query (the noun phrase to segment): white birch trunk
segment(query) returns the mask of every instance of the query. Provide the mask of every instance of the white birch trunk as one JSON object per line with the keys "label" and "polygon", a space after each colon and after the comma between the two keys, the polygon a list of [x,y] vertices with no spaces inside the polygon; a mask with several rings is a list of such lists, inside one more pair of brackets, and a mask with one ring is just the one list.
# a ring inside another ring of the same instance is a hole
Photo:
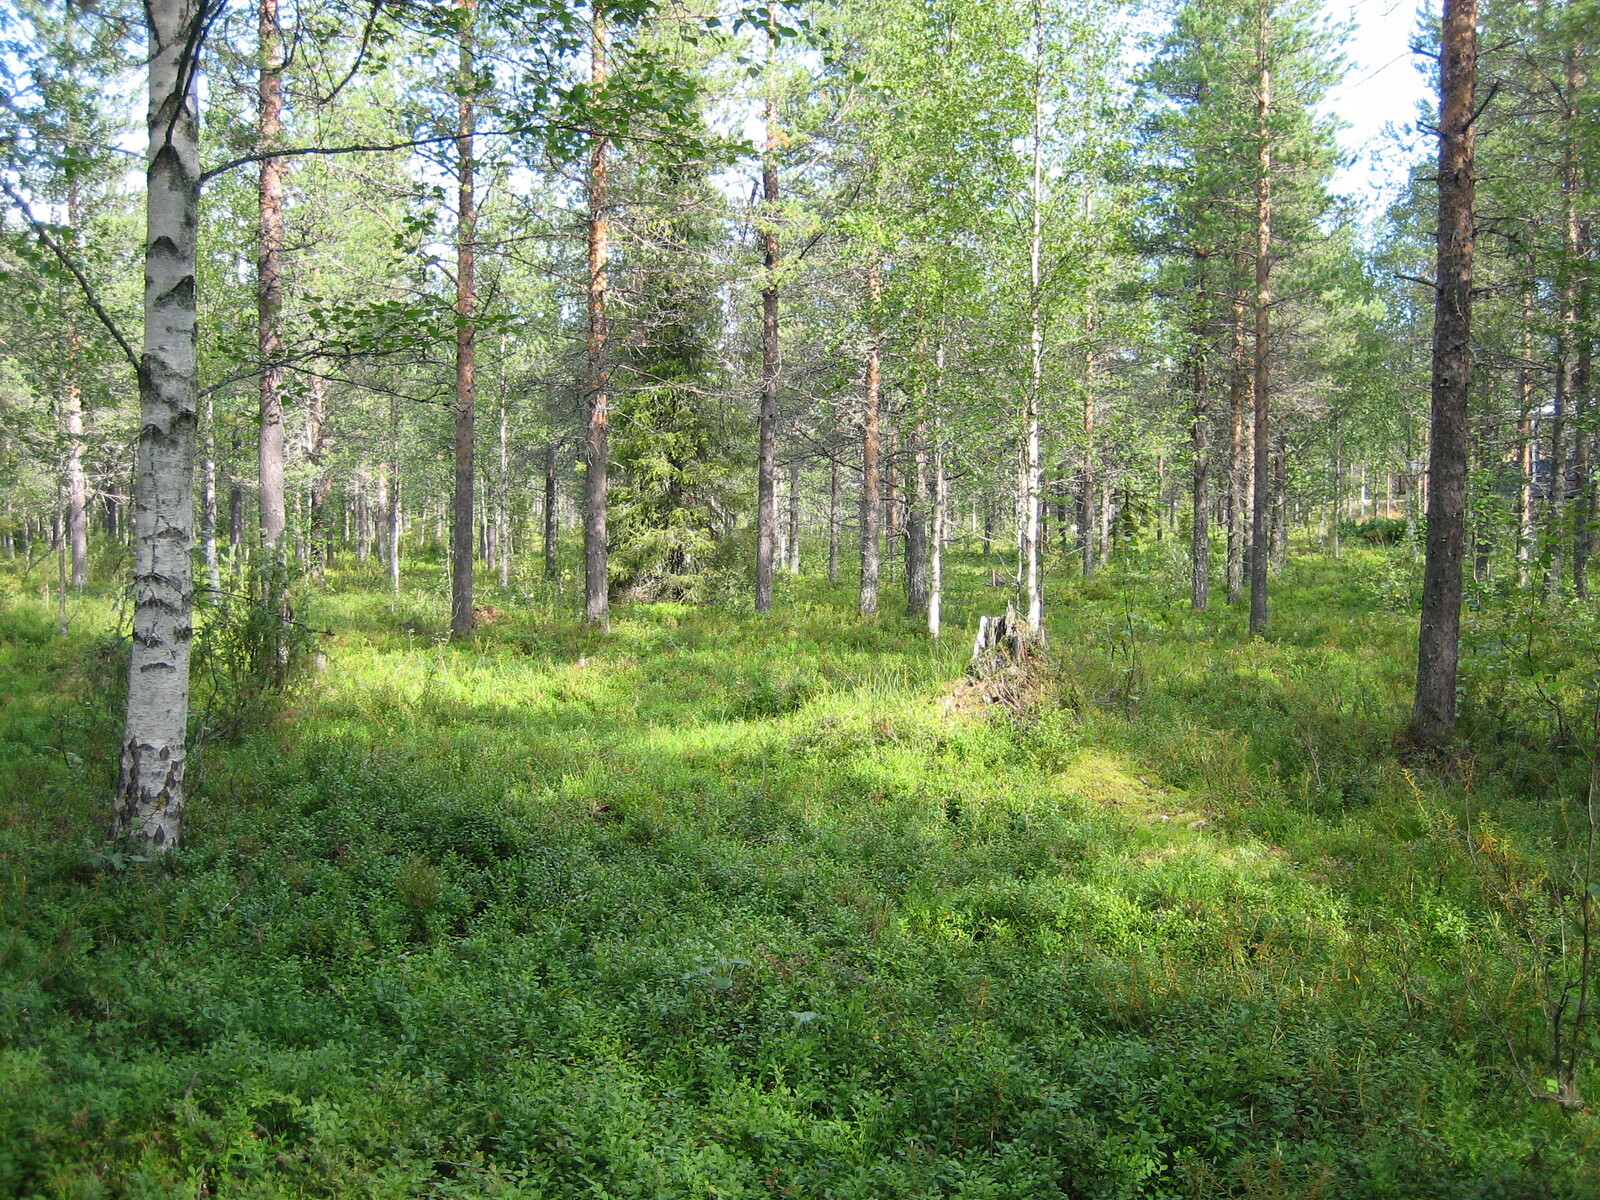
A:
{"label": "white birch trunk", "polygon": [[141,413],[134,484],[133,582],[134,608],[128,698],[112,833],[157,854],[180,842],[184,795],[193,595],[190,553],[194,521],[192,492],[196,425],[196,233],[198,202],[199,130],[194,82],[200,8],[196,0],[147,0],[150,47],[143,355],[139,372]]}
{"label": "white birch trunk", "polygon": [[[948,519],[948,493],[940,415],[936,406],[933,418],[934,438],[933,469],[933,511],[929,571],[929,590],[927,610],[928,628],[931,638],[940,637],[942,617],[943,565],[943,548],[946,540]],[[944,362],[944,348],[941,344],[937,353],[937,367],[941,376]]]}
{"label": "white birch trunk", "polygon": [[1030,192],[1031,225],[1029,310],[1031,351],[1030,374],[1025,416],[1025,450],[1021,506],[1023,574],[1028,625],[1040,628],[1043,614],[1039,537],[1039,498],[1042,467],[1040,407],[1042,392],[1043,338],[1041,316],[1043,69],[1043,22],[1036,9],[1032,176]]}

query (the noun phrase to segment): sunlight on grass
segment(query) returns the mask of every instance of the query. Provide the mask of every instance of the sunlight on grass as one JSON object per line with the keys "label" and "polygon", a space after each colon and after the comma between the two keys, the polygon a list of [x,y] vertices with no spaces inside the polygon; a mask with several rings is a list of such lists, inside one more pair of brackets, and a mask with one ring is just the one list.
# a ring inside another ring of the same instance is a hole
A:
{"label": "sunlight on grass", "polygon": [[[252,726],[201,743],[189,848],[168,867],[115,870],[91,856],[116,725],[101,701],[117,670],[111,597],[86,598],[64,643],[38,598],[13,594],[1,605],[6,807],[0,837],[1,1078],[4,1188],[68,1197],[102,1176],[131,1194],[169,1194],[203,1174],[237,1195],[903,1196],[1587,1195],[1596,1127],[1505,1087],[1503,1034],[1478,999],[1530,1015],[1525,969],[1501,952],[1461,843],[1451,780],[1403,773],[1388,748],[1404,709],[1405,621],[1385,608],[1383,572],[1360,561],[1296,564],[1267,641],[1244,641],[1237,613],[1190,614],[1180,578],[1157,571],[1053,585],[1058,702],[1025,714],[957,715],[942,704],[964,665],[964,636],[931,646],[908,622],[850,616],[850,592],[802,580],[771,620],[665,604],[622,610],[609,637],[584,628],[555,589],[496,597],[501,617],[459,646],[442,638],[445,609],[420,576],[398,600],[340,583],[305,606],[325,661]],[[1484,772],[1478,803],[1504,805],[1493,853],[1527,873],[1544,834]],[[992,607],[979,559],[955,558],[956,612]],[[232,701],[218,676],[201,698],[219,721]]]}

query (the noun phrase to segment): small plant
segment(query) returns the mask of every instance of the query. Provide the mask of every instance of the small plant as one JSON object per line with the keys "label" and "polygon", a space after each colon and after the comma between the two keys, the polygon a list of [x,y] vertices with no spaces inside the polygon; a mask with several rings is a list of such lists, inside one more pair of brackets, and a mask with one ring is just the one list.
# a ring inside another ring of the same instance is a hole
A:
{"label": "small plant", "polygon": [[[1510,967],[1510,981],[1480,983],[1469,970],[1466,984],[1506,1045],[1514,1074],[1534,1099],[1553,1101],[1569,1111],[1583,1107],[1578,1078],[1590,1048],[1595,941],[1600,931],[1600,883],[1595,876],[1597,841],[1600,834],[1600,697],[1596,697],[1594,716],[1595,747],[1591,747],[1589,778],[1581,832],[1566,837],[1557,861],[1547,865],[1521,854],[1487,817],[1472,815],[1470,776],[1465,789],[1465,840],[1490,917],[1491,972],[1502,978]],[[1514,1028],[1504,1013],[1525,1013],[1523,1029]],[[1498,993],[1491,1001],[1481,997],[1486,983]],[[1524,992],[1529,1003],[1517,1003]]]}
{"label": "small plant", "polygon": [[441,900],[442,888],[438,873],[424,858],[414,856],[402,866],[396,877],[395,884],[396,893],[402,904],[415,913],[425,914],[437,908]]}
{"label": "small plant", "polygon": [[84,853],[82,861],[84,866],[96,872],[119,873],[134,865],[147,863],[153,860],[148,856],[130,852],[126,847],[128,843],[121,841],[97,842],[86,836],[83,840]]}
{"label": "small plant", "polygon": [[194,708],[200,713],[200,739],[213,738],[235,740],[270,716],[276,697],[283,692],[309,657],[317,632],[295,618],[286,603],[279,611],[257,600],[253,592],[207,592],[194,642],[193,661],[197,696]]}

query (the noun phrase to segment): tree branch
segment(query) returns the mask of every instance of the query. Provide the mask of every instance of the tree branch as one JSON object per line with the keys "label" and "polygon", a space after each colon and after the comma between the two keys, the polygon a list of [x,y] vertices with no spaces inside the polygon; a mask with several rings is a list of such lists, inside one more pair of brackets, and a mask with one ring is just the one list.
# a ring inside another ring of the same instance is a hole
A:
{"label": "tree branch", "polygon": [[49,233],[47,227],[34,216],[28,204],[19,197],[8,181],[0,180],[0,186],[32,229],[39,240],[74,278],[93,312],[111,335],[137,374],[141,369],[140,358],[101,303],[91,283],[65,250]]}

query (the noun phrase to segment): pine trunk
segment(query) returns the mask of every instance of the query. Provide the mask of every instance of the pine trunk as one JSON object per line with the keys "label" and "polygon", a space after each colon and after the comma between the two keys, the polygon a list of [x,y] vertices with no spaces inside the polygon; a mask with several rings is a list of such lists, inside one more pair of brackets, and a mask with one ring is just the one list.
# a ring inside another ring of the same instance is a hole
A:
{"label": "pine trunk", "polygon": [[543,517],[543,550],[544,578],[551,580],[557,578],[558,570],[557,454],[557,444],[553,440],[546,448],[544,472]]}
{"label": "pine trunk", "polygon": [[1579,116],[1577,103],[1586,82],[1576,50],[1569,47],[1565,56],[1566,85],[1562,105],[1564,147],[1562,177],[1564,219],[1563,250],[1568,267],[1562,295],[1563,373],[1566,379],[1568,404],[1573,419],[1572,514],[1572,571],[1575,596],[1586,599],[1589,519],[1589,435],[1585,420],[1588,349],[1591,337],[1587,328],[1587,280],[1580,286],[1578,265],[1587,259],[1587,247],[1579,209],[1581,176],[1575,130]]}
{"label": "pine trunk", "polygon": [[[1193,451],[1191,483],[1192,518],[1191,541],[1191,608],[1197,611],[1205,611],[1209,603],[1210,571],[1209,513],[1210,431],[1207,324],[1203,316],[1196,320],[1193,332],[1191,440]],[[1204,305],[1202,276],[1199,303]]]}
{"label": "pine trunk", "polygon": [[1257,108],[1257,171],[1255,205],[1254,386],[1254,455],[1250,563],[1250,634],[1259,635],[1266,631],[1269,540],[1269,504],[1271,497],[1271,450],[1269,416],[1270,295],[1271,195],[1271,147],[1268,120],[1271,104],[1271,77],[1266,56],[1267,9],[1262,7],[1258,35]]}
{"label": "pine trunk", "polygon": [[1242,598],[1245,554],[1246,464],[1244,449],[1244,435],[1249,381],[1245,358],[1244,305],[1242,293],[1236,291],[1232,304],[1229,403],[1231,439],[1229,451],[1227,493],[1226,603],[1236,605]]}
{"label": "pine trunk", "polygon": [[1420,743],[1438,746],[1454,734],[1462,582],[1474,236],[1474,100],[1476,65],[1477,0],[1444,0],[1441,49],[1436,290],[1431,385],[1431,433],[1425,562],[1412,733]]}

